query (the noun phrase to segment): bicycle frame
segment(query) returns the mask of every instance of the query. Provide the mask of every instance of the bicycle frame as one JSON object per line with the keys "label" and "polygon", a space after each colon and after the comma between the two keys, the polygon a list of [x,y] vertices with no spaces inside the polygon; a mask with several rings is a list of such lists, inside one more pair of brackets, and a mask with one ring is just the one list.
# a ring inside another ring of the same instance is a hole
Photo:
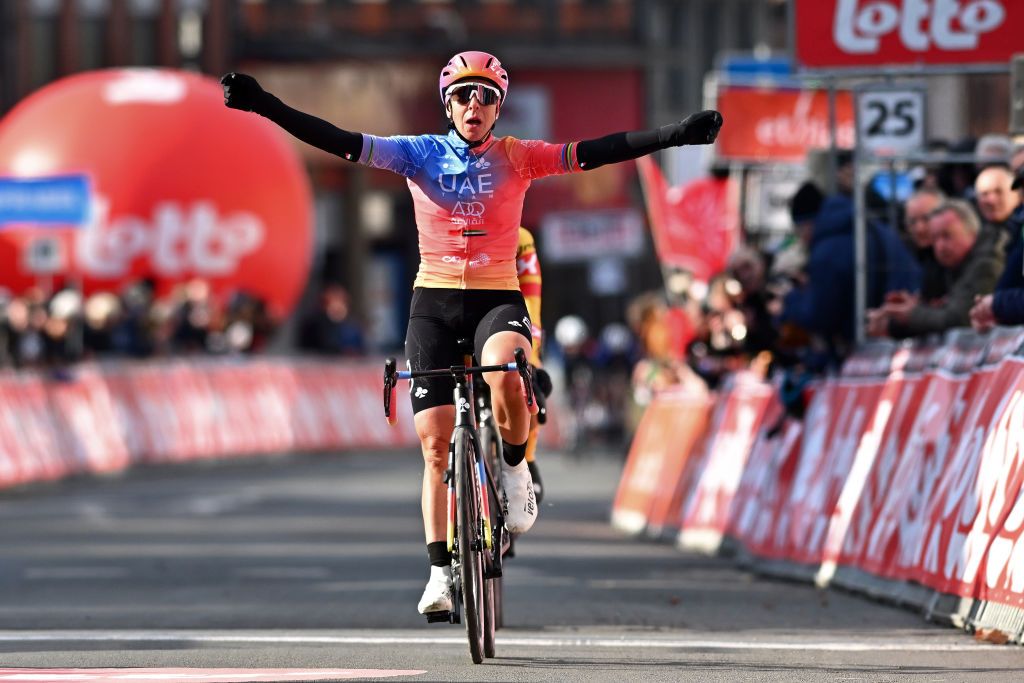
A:
{"label": "bicycle frame", "polygon": [[[455,598],[450,612],[427,613],[427,622],[447,621],[461,623],[460,606],[466,606],[466,625],[473,662],[480,663],[483,657],[494,657],[494,631],[500,619],[496,618],[495,587],[500,592],[502,554],[507,547],[498,489],[493,478],[492,467],[500,467],[501,441],[490,404],[488,388],[481,377],[485,372],[518,372],[527,407],[534,408],[534,395],[529,363],[522,348],[515,348],[515,362],[489,366],[453,366],[447,369],[416,371],[397,371],[395,358],[386,359],[384,380],[384,409],[389,424],[396,423],[395,400],[397,380],[446,376],[454,378],[455,422],[449,444],[449,454],[445,480],[447,486],[446,545],[451,554]],[[487,435],[488,451],[482,447],[480,431]],[[497,509],[492,510],[492,497]],[[492,513],[498,518],[492,522]]]}
{"label": "bicycle frame", "polygon": [[454,391],[454,398],[456,410],[456,419],[449,445],[448,482],[447,541],[449,553],[454,549],[456,516],[455,471],[456,442],[462,429],[468,432],[474,446],[475,461],[472,465],[475,471],[474,484],[474,493],[477,499],[483,524],[482,536],[485,549],[493,550],[493,539],[489,501],[484,492],[487,486],[493,484],[481,455],[482,451],[477,426],[474,392],[474,383],[468,382],[466,374],[456,375],[456,385]]}

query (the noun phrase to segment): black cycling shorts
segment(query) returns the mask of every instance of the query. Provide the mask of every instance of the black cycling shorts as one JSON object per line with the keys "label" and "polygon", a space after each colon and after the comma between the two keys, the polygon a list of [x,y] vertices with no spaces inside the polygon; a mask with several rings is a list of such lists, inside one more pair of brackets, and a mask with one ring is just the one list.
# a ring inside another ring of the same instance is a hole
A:
{"label": "black cycling shorts", "polygon": [[[459,339],[472,340],[477,359],[481,357],[484,344],[493,334],[505,331],[516,331],[532,343],[531,324],[522,293],[517,290],[472,290],[429,288],[414,288],[405,345],[408,368],[414,371],[446,368],[464,363],[464,357],[458,346]],[[449,377],[416,378],[410,385],[410,394],[414,413],[437,406],[454,404],[454,379]],[[531,348],[528,343],[524,350]]]}

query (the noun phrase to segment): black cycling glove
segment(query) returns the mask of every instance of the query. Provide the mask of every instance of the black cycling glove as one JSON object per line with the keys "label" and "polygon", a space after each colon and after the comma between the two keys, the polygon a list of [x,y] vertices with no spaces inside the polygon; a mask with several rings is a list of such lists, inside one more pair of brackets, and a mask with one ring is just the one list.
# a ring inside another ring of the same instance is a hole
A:
{"label": "black cycling glove", "polygon": [[588,170],[607,164],[631,160],[668,147],[687,145],[700,145],[711,144],[715,141],[723,123],[723,118],[719,112],[712,110],[706,110],[692,114],[682,121],[651,130],[612,134],[598,139],[578,142],[576,155],[581,168]]}
{"label": "black cycling glove", "polygon": [[362,147],[362,134],[341,129],[324,120],[289,107],[272,94],[265,91],[251,75],[238,73],[227,73],[220,81],[224,89],[224,102],[227,107],[256,113],[269,119],[303,142],[351,161],[358,161]]}

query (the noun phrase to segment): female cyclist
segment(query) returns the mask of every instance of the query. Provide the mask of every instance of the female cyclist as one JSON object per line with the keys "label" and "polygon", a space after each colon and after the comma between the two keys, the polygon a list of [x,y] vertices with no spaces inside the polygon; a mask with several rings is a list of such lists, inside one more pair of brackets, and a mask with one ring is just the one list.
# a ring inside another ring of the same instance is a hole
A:
{"label": "female cyclist", "polygon": [[[593,169],[605,164],[629,160],[670,146],[713,143],[723,122],[720,113],[707,110],[654,130],[612,134],[599,139],[559,144],[494,136],[493,130],[509,91],[509,76],[497,58],[485,52],[469,51],[457,54],[440,70],[439,95],[450,125],[448,134],[382,137],[348,131],[289,107],[263,89],[252,76],[231,72],[222,78],[226,106],[263,115],[306,143],[351,161],[404,175],[414,201],[420,256],[405,343],[406,356],[411,370],[443,368],[463,362],[456,341],[460,338],[472,339],[481,364],[511,363],[515,347],[531,348],[531,324],[517,280],[516,251],[524,195],[532,180],[546,176]],[[425,462],[422,492],[422,508],[431,576],[417,609],[422,613],[451,610],[450,558],[446,546],[446,490],[443,482],[450,433],[454,422],[453,381],[449,379],[416,380],[410,388],[415,424]],[[524,459],[531,415],[521,395],[519,375],[495,372],[487,378],[506,454],[500,477],[507,507],[506,524],[511,533],[523,533],[532,526],[538,513],[530,475]]]}

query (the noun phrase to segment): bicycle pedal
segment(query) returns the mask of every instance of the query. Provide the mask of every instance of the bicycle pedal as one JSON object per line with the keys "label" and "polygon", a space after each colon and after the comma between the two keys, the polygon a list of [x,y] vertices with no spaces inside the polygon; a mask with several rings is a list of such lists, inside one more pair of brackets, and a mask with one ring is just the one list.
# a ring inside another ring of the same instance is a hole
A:
{"label": "bicycle pedal", "polygon": [[436,623],[440,622],[451,623],[457,623],[452,620],[452,613],[449,611],[436,611],[434,612],[427,612],[425,615],[428,623]]}

